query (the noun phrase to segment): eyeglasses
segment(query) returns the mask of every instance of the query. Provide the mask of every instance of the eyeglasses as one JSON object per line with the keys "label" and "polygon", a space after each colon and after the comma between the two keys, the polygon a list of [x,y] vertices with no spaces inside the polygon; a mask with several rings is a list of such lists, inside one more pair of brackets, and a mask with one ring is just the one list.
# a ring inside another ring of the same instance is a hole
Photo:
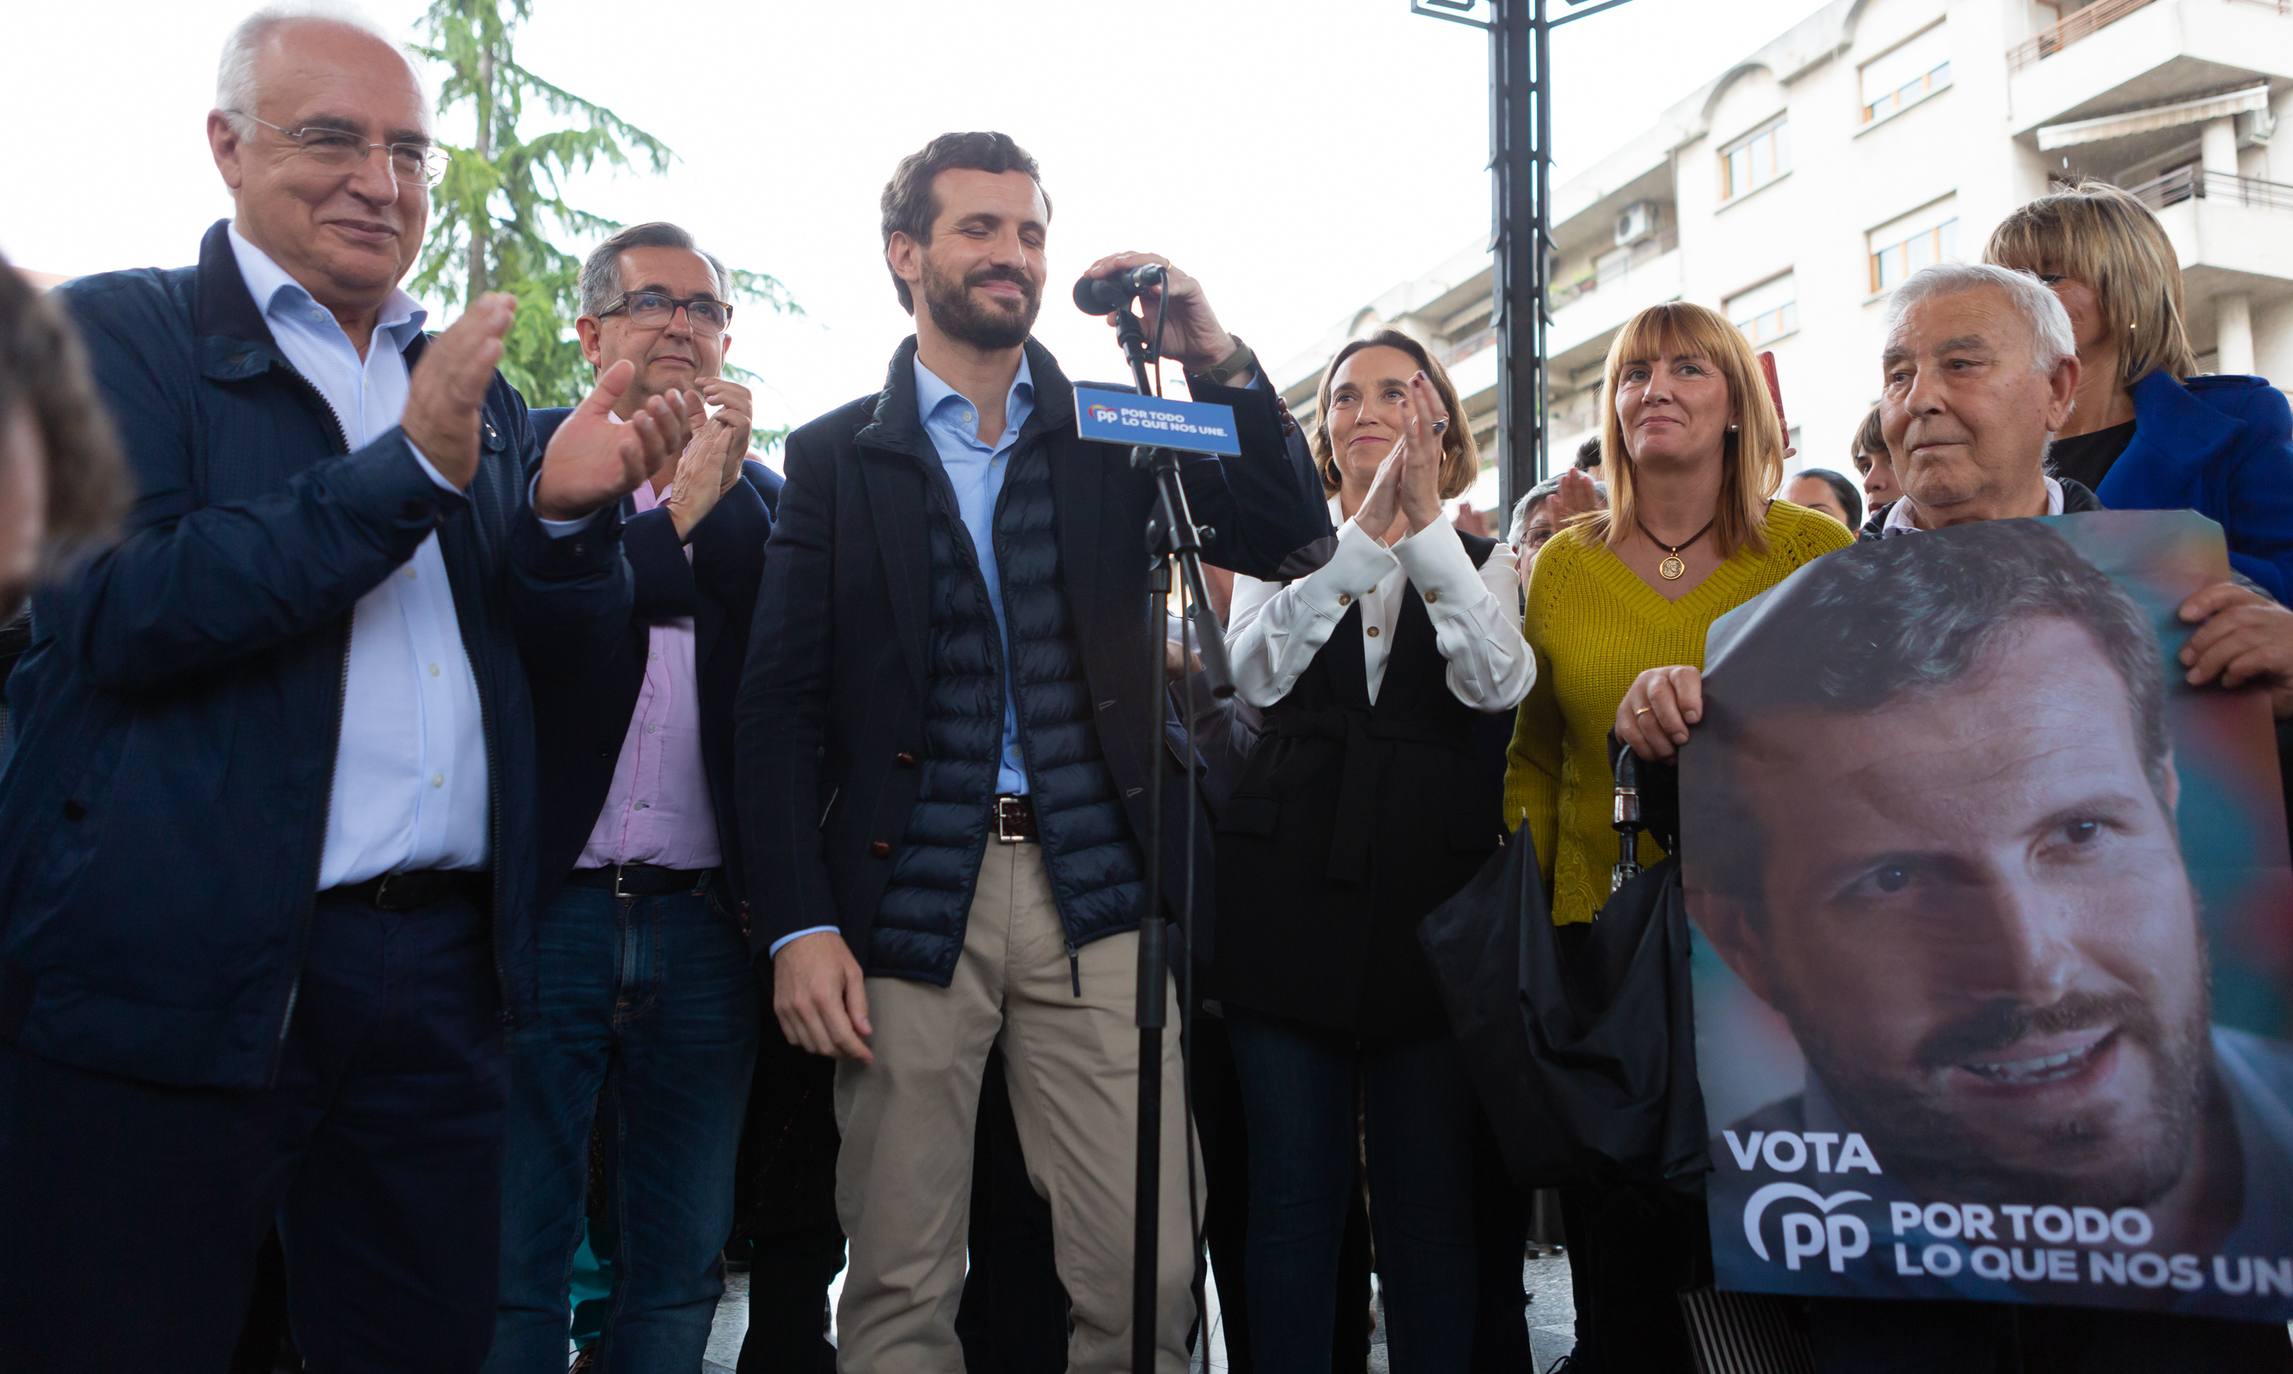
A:
{"label": "eyeglasses", "polygon": [[241,111],[229,110],[224,113],[246,119],[278,133],[303,154],[317,164],[332,170],[347,170],[362,163],[375,149],[387,149],[390,170],[398,182],[435,185],[443,175],[448,155],[434,144],[423,142],[368,143],[354,133],[337,128],[315,126],[287,129]]}
{"label": "eyeglasses", "polygon": [[666,327],[680,307],[685,310],[690,327],[697,333],[707,335],[721,334],[728,326],[733,312],[733,306],[708,296],[675,298],[658,291],[638,291],[625,294],[620,301],[598,313],[600,318],[616,313],[626,313],[633,324],[643,328]]}

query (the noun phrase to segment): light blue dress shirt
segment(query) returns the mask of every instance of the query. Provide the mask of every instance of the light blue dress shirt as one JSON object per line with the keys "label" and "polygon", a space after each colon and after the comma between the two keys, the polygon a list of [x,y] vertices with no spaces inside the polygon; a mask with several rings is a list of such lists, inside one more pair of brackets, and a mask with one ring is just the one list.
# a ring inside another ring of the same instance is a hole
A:
{"label": "light blue dress shirt", "polygon": [[[481,870],[490,861],[488,767],[480,705],[437,535],[432,532],[409,560],[356,602],[319,884],[321,890],[400,871],[427,869]],[[398,424],[408,396],[408,371],[401,352],[421,328],[427,315],[402,289],[386,300],[364,359],[330,312],[233,226],[228,233],[242,276],[282,353],[331,405],[353,453]],[[417,449],[413,455],[435,482],[456,491]]]}
{"label": "light blue dress shirt", "polygon": [[1000,794],[1025,795],[1029,790],[1016,719],[1016,706],[1009,675],[1010,642],[994,544],[994,517],[1018,434],[1033,412],[1033,383],[1024,354],[1005,404],[1005,426],[993,446],[977,439],[978,407],[929,370],[918,357],[914,365],[920,419],[954,491],[959,516],[969,532],[997,625],[1005,669],[1003,738],[996,791]]}

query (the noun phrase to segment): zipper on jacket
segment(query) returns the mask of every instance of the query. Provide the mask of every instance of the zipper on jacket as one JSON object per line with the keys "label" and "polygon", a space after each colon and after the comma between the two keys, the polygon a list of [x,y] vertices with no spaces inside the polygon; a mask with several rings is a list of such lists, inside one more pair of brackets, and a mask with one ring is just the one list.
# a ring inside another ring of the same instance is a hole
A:
{"label": "zipper on jacket", "polygon": [[1070,965],[1073,996],[1078,1000],[1082,997],[1079,978],[1079,952],[1071,937],[1068,937],[1065,942],[1066,951]]}
{"label": "zipper on jacket", "polygon": [[[324,848],[331,819],[332,788],[339,759],[339,737],[346,707],[352,636],[352,618],[345,615],[341,639],[340,666],[328,740],[328,762],[326,784],[317,816],[316,840],[309,875],[304,885],[305,899],[293,938],[292,975],[280,1019],[267,1081],[276,1083],[296,1007],[323,866]],[[281,368],[322,405],[331,424],[338,457],[350,453],[346,427],[330,401],[307,377],[282,362]]]}

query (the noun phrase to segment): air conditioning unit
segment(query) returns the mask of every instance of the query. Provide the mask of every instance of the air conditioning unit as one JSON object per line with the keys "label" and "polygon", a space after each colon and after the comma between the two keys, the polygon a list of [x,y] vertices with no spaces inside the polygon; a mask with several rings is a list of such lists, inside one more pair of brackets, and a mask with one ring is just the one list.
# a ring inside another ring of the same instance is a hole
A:
{"label": "air conditioning unit", "polygon": [[1630,203],[1617,216],[1614,227],[1614,243],[1618,246],[1629,246],[1653,237],[1657,230],[1658,206],[1654,201],[1643,200]]}

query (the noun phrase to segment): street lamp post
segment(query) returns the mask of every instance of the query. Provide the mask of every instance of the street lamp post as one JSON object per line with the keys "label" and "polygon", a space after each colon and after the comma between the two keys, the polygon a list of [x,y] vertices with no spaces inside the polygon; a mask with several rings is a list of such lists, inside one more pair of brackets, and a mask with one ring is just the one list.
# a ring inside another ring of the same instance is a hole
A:
{"label": "street lamp post", "polygon": [[1549,309],[1551,119],[1550,108],[1550,33],[1554,28],[1623,4],[1626,0],[1566,0],[1574,8],[1557,18],[1551,17],[1549,0],[1410,0],[1412,13],[1481,28],[1489,32],[1492,197],[1493,315],[1499,371],[1500,522],[1520,495],[1548,472],[1546,344]]}

